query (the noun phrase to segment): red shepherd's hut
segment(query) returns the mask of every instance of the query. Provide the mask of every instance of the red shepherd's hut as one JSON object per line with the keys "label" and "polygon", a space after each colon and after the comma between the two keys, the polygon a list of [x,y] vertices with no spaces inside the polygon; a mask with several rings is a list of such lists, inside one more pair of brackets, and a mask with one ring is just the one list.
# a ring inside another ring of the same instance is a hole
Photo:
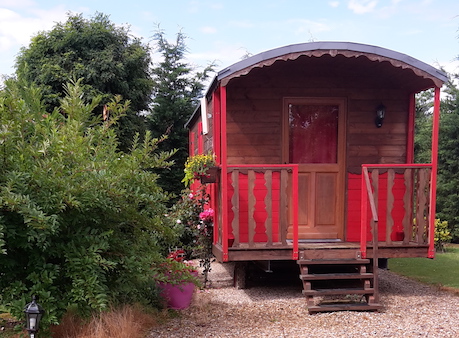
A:
{"label": "red shepherd's hut", "polygon": [[[363,310],[379,310],[377,270],[377,259],[400,257],[434,257],[434,233],[440,89],[447,78],[444,73],[423,62],[401,53],[375,46],[345,42],[314,42],[287,46],[267,51],[233,64],[218,73],[201,104],[187,124],[190,137],[190,156],[211,152],[215,153],[219,169],[218,180],[208,187],[215,214],[213,253],[220,262],[236,262],[235,281],[243,287],[246,263],[253,261],[263,263],[289,261],[298,262],[310,312],[350,309]],[[414,164],[415,94],[428,89],[435,89],[435,101],[433,112],[432,155],[431,163]],[[366,303],[325,305],[315,305],[314,296],[360,294]]]}

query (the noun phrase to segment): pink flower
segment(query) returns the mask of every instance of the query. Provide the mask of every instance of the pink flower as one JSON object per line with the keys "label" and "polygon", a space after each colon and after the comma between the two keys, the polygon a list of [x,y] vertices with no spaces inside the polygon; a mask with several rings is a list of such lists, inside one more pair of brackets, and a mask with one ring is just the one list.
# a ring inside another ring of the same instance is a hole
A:
{"label": "pink flower", "polygon": [[208,209],[204,211],[199,214],[199,218],[204,221],[212,221],[213,219],[214,214],[214,210],[211,208]]}
{"label": "pink flower", "polygon": [[189,193],[188,195],[189,199],[193,199],[194,196],[193,193]]}

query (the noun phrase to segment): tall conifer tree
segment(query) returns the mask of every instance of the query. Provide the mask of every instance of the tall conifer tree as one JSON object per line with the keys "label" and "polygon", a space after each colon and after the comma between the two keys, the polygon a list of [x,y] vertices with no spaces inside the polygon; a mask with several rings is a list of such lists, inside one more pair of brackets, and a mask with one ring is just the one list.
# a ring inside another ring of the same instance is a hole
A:
{"label": "tall conifer tree", "polygon": [[199,103],[199,99],[202,95],[204,84],[213,70],[213,63],[200,72],[196,72],[192,65],[186,61],[187,48],[185,43],[186,37],[182,32],[177,33],[175,42],[167,41],[164,31],[160,30],[153,36],[157,46],[157,51],[162,55],[162,60],[153,68],[152,72],[154,83],[154,94],[152,110],[149,116],[150,128],[154,136],[158,137],[166,133],[169,137],[159,145],[161,150],[169,151],[173,149],[178,150],[174,157],[175,165],[161,173],[163,188],[168,191],[178,194],[183,188],[181,181],[184,175],[183,170],[188,154],[188,133],[184,125],[188,120]]}

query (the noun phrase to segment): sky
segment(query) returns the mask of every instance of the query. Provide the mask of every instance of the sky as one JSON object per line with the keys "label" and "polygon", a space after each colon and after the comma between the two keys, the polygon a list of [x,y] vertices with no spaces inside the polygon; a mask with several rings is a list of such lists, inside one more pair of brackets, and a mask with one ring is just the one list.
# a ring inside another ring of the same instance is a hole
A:
{"label": "sky", "polygon": [[[89,19],[98,12],[108,15],[112,22],[120,26],[129,26],[133,35],[142,38],[143,42],[154,47],[153,35],[159,28],[164,31],[167,39],[173,41],[179,31],[187,36],[188,61],[199,69],[215,61],[217,71],[226,68],[248,54],[254,55],[261,52],[286,45],[315,41],[339,41],[363,43],[390,49],[406,54],[438,68],[442,66],[449,72],[459,72],[459,10],[459,0],[242,0],[133,0],[129,1],[107,0],[0,0],[0,74],[9,75],[14,72],[15,57],[22,47],[28,47],[31,38],[39,32],[51,30],[57,22],[65,22],[69,13],[80,14]],[[159,60],[157,53],[152,60]]]}

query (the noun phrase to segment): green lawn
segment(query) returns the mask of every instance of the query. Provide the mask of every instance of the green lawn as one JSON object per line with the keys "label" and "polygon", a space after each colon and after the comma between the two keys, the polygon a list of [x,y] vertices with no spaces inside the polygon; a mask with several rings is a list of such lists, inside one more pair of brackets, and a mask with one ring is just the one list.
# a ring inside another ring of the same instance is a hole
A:
{"label": "green lawn", "polygon": [[445,253],[437,253],[435,259],[419,258],[409,258],[389,259],[389,268],[392,272],[429,284],[454,288],[459,290],[459,244],[449,244]]}

